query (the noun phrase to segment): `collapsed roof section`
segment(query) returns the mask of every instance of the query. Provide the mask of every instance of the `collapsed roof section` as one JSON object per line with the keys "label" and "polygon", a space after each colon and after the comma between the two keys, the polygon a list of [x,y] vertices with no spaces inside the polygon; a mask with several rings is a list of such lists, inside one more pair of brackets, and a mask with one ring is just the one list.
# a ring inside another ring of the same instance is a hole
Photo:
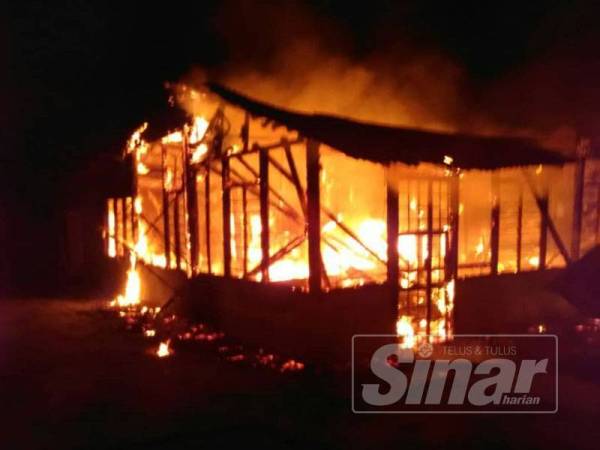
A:
{"label": "collapsed roof section", "polygon": [[394,127],[361,122],[329,115],[300,113],[284,109],[256,100],[216,83],[206,83],[208,89],[227,102],[246,110],[252,115],[266,118],[298,132],[304,137],[315,140],[332,147],[352,157],[382,164],[397,162],[412,165],[423,163],[442,164],[447,156],[451,157],[454,165],[463,169],[493,170],[503,168],[543,164],[560,165],[567,163],[570,159],[556,152],[543,147],[529,139],[509,137],[488,137],[475,135],[442,133],[402,127]]}

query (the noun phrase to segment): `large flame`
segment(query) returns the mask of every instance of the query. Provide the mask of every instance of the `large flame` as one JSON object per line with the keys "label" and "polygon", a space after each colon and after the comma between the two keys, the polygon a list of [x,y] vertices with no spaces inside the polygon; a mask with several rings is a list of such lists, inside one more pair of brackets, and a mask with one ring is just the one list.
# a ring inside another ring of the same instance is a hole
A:
{"label": "large flame", "polygon": [[121,307],[121,308],[134,306],[140,304],[141,284],[140,277],[136,267],[137,262],[135,254],[132,252],[130,256],[130,267],[127,272],[127,279],[124,293],[117,296],[111,305]]}

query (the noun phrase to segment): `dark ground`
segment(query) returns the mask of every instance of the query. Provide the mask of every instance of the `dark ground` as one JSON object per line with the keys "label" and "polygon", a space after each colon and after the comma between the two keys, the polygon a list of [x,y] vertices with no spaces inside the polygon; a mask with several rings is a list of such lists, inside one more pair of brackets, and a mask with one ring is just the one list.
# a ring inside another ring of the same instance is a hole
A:
{"label": "dark ground", "polygon": [[[139,334],[124,331],[121,322],[98,312],[99,302],[79,300],[7,300],[0,303],[0,396],[1,400],[0,449],[85,449],[258,448],[432,448],[598,449],[600,445],[600,373],[577,373],[561,364],[559,411],[557,415],[471,415],[467,416],[421,415],[379,415],[359,416],[351,414],[345,379],[336,379],[335,375],[286,374],[240,366],[220,359],[213,349],[200,346],[193,351],[182,351],[162,361],[146,353],[152,344]],[[562,357],[568,351],[563,343],[560,349]]]}

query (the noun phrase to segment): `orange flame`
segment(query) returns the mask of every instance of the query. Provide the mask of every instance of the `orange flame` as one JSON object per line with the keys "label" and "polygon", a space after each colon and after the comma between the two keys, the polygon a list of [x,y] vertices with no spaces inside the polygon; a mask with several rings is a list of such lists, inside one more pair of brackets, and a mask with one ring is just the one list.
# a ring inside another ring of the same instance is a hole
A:
{"label": "orange flame", "polygon": [[170,347],[170,340],[167,340],[160,343],[158,348],[156,351],[156,356],[160,358],[165,358],[170,356],[173,354],[173,350]]}

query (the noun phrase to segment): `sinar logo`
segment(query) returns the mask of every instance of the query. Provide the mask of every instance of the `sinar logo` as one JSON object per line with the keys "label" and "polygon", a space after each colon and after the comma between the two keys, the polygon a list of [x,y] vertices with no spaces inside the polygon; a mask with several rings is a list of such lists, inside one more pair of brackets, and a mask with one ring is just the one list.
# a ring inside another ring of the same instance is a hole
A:
{"label": "sinar logo", "polygon": [[[486,336],[480,342],[469,336],[468,343],[461,343],[458,336],[452,342],[436,345],[426,341],[416,345],[415,350],[402,348],[396,341],[374,347],[367,367],[362,370],[353,367],[353,405],[355,412],[553,412],[557,410],[556,374],[556,338],[552,336],[517,336],[510,338],[503,336],[497,342]],[[545,338],[537,342],[532,338]]]}

